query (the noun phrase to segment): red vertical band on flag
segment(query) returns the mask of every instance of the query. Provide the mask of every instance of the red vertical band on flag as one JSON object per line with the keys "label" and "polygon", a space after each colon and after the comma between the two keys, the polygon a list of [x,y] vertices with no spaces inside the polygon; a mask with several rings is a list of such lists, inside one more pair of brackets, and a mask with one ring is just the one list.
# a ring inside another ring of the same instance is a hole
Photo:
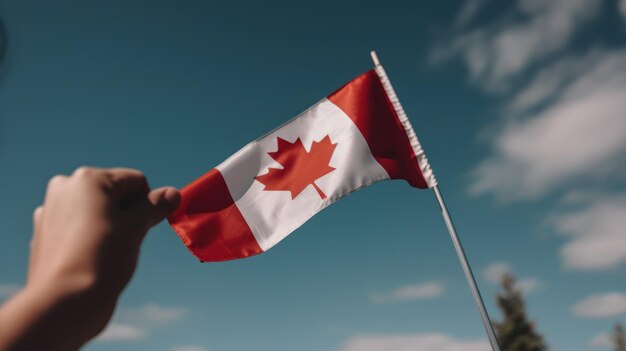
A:
{"label": "red vertical band on flag", "polygon": [[238,208],[234,202],[222,175],[217,169],[213,169],[193,182],[181,189],[182,200],[180,206],[168,218],[170,224],[191,252],[202,261],[223,261],[251,256],[263,252]]}
{"label": "red vertical band on flag", "polygon": [[423,176],[409,139],[399,118],[381,83],[380,79],[375,71],[371,70],[359,76],[328,96],[328,100],[340,108],[355,124],[367,142],[374,157],[377,161],[387,172],[392,179],[406,179],[410,185],[420,188],[429,188]]}

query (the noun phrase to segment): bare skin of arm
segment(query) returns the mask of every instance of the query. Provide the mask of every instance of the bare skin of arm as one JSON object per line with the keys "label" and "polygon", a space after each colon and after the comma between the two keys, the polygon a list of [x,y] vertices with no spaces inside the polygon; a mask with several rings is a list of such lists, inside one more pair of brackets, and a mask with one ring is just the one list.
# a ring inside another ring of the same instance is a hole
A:
{"label": "bare skin of arm", "polygon": [[24,288],[16,294],[0,308],[0,351],[45,350],[77,350],[104,329],[113,314],[118,298],[135,271],[141,243],[148,230],[161,221],[178,206],[181,197],[176,189],[168,187],[151,190],[142,172],[130,169],[98,169],[81,167],[70,176],[57,176],[50,180],[43,205],[34,211],[34,228],[27,281]]}

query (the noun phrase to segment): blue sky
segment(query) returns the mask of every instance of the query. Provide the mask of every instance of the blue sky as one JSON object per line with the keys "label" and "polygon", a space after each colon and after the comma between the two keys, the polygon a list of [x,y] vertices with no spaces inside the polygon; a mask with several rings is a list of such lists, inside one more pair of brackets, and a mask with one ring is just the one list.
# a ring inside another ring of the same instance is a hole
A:
{"label": "blue sky", "polygon": [[[0,300],[10,295],[24,280],[33,209],[41,202],[47,179],[81,165],[128,166],[144,170],[152,185],[184,186],[247,143],[294,116],[371,66],[369,50],[377,50],[427,153],[458,228],[493,319],[501,318],[494,304],[497,277],[504,271],[514,271],[526,293],[529,313],[553,350],[607,350],[605,334],[616,321],[626,322],[626,72],[626,1],[577,0],[500,2],[487,0],[421,2],[391,1],[242,2],[158,1],[0,1],[0,14],[9,40],[0,73]],[[165,223],[154,229],[145,242],[138,271],[121,300],[110,329],[85,350],[226,351],[245,349],[319,351],[487,350],[486,337],[432,193],[393,181],[377,184],[331,205],[266,254],[244,260],[200,265]]]}

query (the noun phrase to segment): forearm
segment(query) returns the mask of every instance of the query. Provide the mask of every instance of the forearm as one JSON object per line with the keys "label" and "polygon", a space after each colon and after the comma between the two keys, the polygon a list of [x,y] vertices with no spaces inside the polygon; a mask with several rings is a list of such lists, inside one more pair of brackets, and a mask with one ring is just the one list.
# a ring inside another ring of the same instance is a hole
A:
{"label": "forearm", "polygon": [[96,300],[96,293],[91,289],[69,289],[59,284],[48,284],[36,286],[28,286],[19,292],[0,308],[0,351],[43,350],[77,350],[103,328],[110,316],[107,315],[116,301],[109,301],[110,306],[103,306],[102,298]]}

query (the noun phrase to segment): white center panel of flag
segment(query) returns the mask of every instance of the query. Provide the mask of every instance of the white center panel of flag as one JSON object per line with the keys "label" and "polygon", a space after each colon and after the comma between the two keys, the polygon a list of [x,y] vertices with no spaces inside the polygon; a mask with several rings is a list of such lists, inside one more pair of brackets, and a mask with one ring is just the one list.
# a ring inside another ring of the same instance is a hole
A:
{"label": "white center panel of flag", "polygon": [[[322,209],[350,192],[379,180],[388,179],[388,174],[373,157],[366,141],[352,121],[344,112],[327,99],[324,99],[288,123],[248,145],[216,167],[224,177],[230,193],[261,248],[266,250],[272,247]],[[278,137],[292,144],[299,138],[307,152],[311,152],[313,143],[322,141],[325,137],[330,137],[330,141],[336,145],[329,162],[329,166],[335,169],[315,180],[315,185],[327,196],[324,200],[312,184],[307,186],[293,198],[290,191],[270,190],[255,177],[269,173],[270,169],[284,169],[282,165],[268,154],[278,150]]]}

